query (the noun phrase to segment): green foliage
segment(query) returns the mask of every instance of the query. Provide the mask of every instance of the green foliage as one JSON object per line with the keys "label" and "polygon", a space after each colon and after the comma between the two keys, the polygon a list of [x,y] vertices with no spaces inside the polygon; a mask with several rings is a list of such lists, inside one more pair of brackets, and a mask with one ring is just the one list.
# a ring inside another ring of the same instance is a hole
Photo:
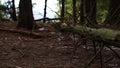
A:
{"label": "green foliage", "polygon": [[6,6],[0,4],[0,20],[2,20],[4,15],[4,13],[7,8]]}
{"label": "green foliage", "polygon": [[100,37],[101,38],[103,39],[101,40],[115,40],[116,37],[119,32],[120,31],[117,31],[105,28],[99,28],[101,29],[96,29],[92,30],[93,34]]}
{"label": "green foliage", "polygon": [[0,20],[3,18],[3,14],[4,13],[0,12]]}
{"label": "green foliage", "polygon": [[108,12],[108,8],[109,0],[97,0],[97,20],[99,23],[103,22],[106,18]]}
{"label": "green foliage", "polygon": [[[109,0],[97,0],[97,19],[98,23],[99,23],[103,22],[106,18],[108,12],[108,8]],[[65,17],[69,18],[72,17],[72,12],[73,14],[72,7],[73,9],[72,4],[72,0],[65,0]],[[78,12],[79,14],[78,10],[79,12],[80,0],[77,0],[77,6],[76,4],[77,8],[77,15],[79,15]],[[61,3],[62,0],[58,0],[59,2],[58,6],[59,8],[58,13],[60,13],[61,5],[62,1]]]}
{"label": "green foliage", "polygon": [[[72,0],[65,0],[65,17],[70,18],[68,17],[72,17],[73,9]],[[59,14],[61,10],[62,0],[58,0],[59,2],[58,6],[59,8],[58,12]],[[80,0],[78,0],[76,1],[77,11],[79,11]]]}
{"label": "green foliage", "polygon": [[2,5],[0,5],[0,10],[2,11],[4,11],[8,8],[6,6]]}
{"label": "green foliage", "polygon": [[60,27],[63,28],[69,31],[69,30],[76,33],[81,35],[85,37],[90,36],[90,37],[98,40],[98,39],[106,41],[109,40],[114,41],[118,40],[116,41],[120,41],[120,31],[110,29],[104,28],[99,28],[99,29],[87,27],[85,26],[81,26],[77,25],[75,26],[71,26],[71,29],[67,27],[70,27],[66,25]]}

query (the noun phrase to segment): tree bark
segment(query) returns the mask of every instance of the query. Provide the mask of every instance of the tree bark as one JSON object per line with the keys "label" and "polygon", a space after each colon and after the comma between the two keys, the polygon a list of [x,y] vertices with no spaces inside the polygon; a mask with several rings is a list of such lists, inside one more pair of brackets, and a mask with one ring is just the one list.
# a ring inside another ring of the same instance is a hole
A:
{"label": "tree bark", "polygon": [[71,26],[71,27],[66,25],[62,25],[60,28],[61,31],[68,32],[66,31],[71,32],[73,32],[81,36],[82,37],[93,40],[100,41],[110,44],[112,44],[112,46],[115,46],[120,48],[120,31],[113,30],[105,28],[101,28],[97,29],[83,26],[77,26],[79,25],[75,26]]}
{"label": "tree bark", "polygon": [[73,22],[74,20],[73,24],[77,23],[77,19],[76,15],[78,14],[76,14],[77,10],[76,5],[76,0],[73,0]]}
{"label": "tree bark", "polygon": [[96,19],[96,0],[91,0],[91,16],[90,14],[91,18],[91,21],[95,24],[97,24]]}
{"label": "tree bark", "polygon": [[63,24],[64,19],[64,15],[65,9],[65,0],[61,0],[62,2],[61,13],[61,21]]}
{"label": "tree bark", "polygon": [[79,15],[80,13],[79,17],[80,15],[80,24],[83,25],[84,23],[84,0],[81,0],[80,10]]}
{"label": "tree bark", "polygon": [[114,26],[120,26],[120,0],[110,0],[109,5],[108,15],[105,22],[107,24],[110,26],[116,25]]}
{"label": "tree bark", "polygon": [[34,18],[33,17],[32,4],[31,0],[20,0],[19,9],[20,10],[19,15],[19,21],[17,25],[18,28],[22,28],[33,29],[33,24],[34,26],[33,22]]}
{"label": "tree bark", "polygon": [[96,23],[97,25],[96,18],[96,0],[86,0],[84,1],[85,7],[85,18],[87,21],[86,25],[93,27],[95,27]]}
{"label": "tree bark", "polygon": [[15,0],[12,0],[12,11],[13,9],[12,15],[12,19],[15,21],[17,21],[16,13],[15,6]]}
{"label": "tree bark", "polygon": [[46,13],[47,5],[47,0],[45,0],[45,4],[44,11],[44,19],[43,21],[45,24],[46,20],[46,15],[47,11]]}

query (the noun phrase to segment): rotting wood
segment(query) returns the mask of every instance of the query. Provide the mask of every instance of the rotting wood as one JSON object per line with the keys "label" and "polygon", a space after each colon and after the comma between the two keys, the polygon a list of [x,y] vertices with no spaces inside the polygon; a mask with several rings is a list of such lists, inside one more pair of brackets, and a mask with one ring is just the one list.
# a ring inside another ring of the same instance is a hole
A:
{"label": "rotting wood", "polygon": [[97,28],[92,28],[84,26],[77,26],[79,25],[75,26],[71,26],[61,25],[61,30],[65,31],[64,32],[68,31],[69,32],[73,32],[78,34],[83,37],[85,37],[92,40],[101,41],[114,46],[117,47],[119,47],[120,49],[120,31],[113,30],[111,29],[103,28],[95,29]]}
{"label": "rotting wood", "polygon": [[96,50],[95,55],[88,61],[89,62],[85,64],[84,68],[88,68],[93,61],[93,59],[94,61],[96,57],[100,54],[101,60],[101,67],[103,67],[103,61],[102,54],[101,54],[104,47],[106,47],[110,48],[110,51],[111,49],[113,53],[119,58],[120,58],[119,54],[110,47],[111,46],[117,47],[120,48],[120,31],[110,29],[104,28],[99,28],[99,29],[87,27],[85,26],[77,26],[79,25],[75,26],[68,26],[68,25],[64,23],[64,24],[61,25],[61,31],[66,32],[73,32],[81,36],[82,39],[82,37],[85,38],[90,39],[96,41],[97,42],[101,42],[102,44],[102,46],[98,49],[100,50]]}

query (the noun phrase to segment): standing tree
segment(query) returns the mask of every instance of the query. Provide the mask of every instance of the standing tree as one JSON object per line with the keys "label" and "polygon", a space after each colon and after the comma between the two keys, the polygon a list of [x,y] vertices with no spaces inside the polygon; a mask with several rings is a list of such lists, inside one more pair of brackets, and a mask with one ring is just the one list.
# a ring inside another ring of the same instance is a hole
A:
{"label": "standing tree", "polygon": [[32,4],[31,0],[20,0],[19,7],[19,21],[17,25],[18,28],[22,28],[33,29],[33,22],[34,18],[33,17]]}
{"label": "standing tree", "polygon": [[105,23],[109,25],[109,26],[113,26],[114,25],[119,27],[120,23],[120,3],[119,5],[120,0],[110,0],[109,5],[108,15],[106,19]]}
{"label": "standing tree", "polygon": [[12,0],[12,7],[11,5],[12,9],[13,12],[12,13],[12,19],[15,21],[17,21],[16,13],[15,8],[15,0]]}
{"label": "standing tree", "polygon": [[96,0],[85,0],[84,3],[85,1],[84,5],[85,3],[85,16],[86,18],[85,19],[89,22],[85,23],[89,26],[93,27],[97,24],[96,19]]}
{"label": "standing tree", "polygon": [[46,13],[47,7],[47,0],[45,0],[45,4],[44,11],[44,19],[43,21],[45,24],[46,20],[46,15],[47,11]]}
{"label": "standing tree", "polygon": [[84,0],[81,0],[81,3],[79,8],[79,12],[80,20],[80,24],[83,25],[84,23]]}
{"label": "standing tree", "polygon": [[109,2],[109,0],[97,0],[97,19],[98,23],[101,23],[105,21],[108,11],[109,4],[108,6]]}
{"label": "standing tree", "polygon": [[[58,0],[59,4],[58,7],[59,5],[59,12],[58,10],[59,14],[61,12],[61,17],[64,16],[64,18],[74,17],[71,15],[73,15],[73,11],[72,8],[73,10],[72,4],[73,6],[73,0]],[[76,9],[77,7],[76,11],[76,15],[78,12],[77,13],[78,9],[78,8],[80,1],[78,0],[76,0]],[[64,10],[62,10],[62,9],[63,9]],[[64,14],[63,15],[63,13],[64,13]],[[79,15],[77,15],[77,16],[78,16]],[[61,11],[60,11],[60,10],[61,10]]]}
{"label": "standing tree", "polygon": [[65,21],[64,20],[64,16],[65,8],[65,0],[61,0],[62,2],[61,14],[61,17],[62,21],[61,22]]}
{"label": "standing tree", "polygon": [[94,0],[91,0],[90,5],[91,3],[90,7],[91,5],[90,9],[91,7],[91,19],[92,23],[96,25],[97,24],[96,19],[96,2],[98,1]]}
{"label": "standing tree", "polygon": [[78,22],[76,21],[77,19],[76,14],[77,10],[76,5],[76,0],[73,0],[73,18],[74,24]]}

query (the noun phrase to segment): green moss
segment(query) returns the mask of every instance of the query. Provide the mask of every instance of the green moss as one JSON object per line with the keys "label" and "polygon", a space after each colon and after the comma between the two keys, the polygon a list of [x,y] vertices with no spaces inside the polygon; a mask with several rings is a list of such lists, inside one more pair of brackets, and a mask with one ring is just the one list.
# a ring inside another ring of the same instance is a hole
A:
{"label": "green moss", "polygon": [[83,26],[75,26],[74,28],[73,26],[73,31],[78,32],[76,33],[87,35],[85,36],[92,35],[94,38],[97,37],[101,38],[101,40],[116,40],[116,37],[119,41],[120,39],[120,31],[113,30],[105,28],[95,29],[96,28],[91,28]]}

